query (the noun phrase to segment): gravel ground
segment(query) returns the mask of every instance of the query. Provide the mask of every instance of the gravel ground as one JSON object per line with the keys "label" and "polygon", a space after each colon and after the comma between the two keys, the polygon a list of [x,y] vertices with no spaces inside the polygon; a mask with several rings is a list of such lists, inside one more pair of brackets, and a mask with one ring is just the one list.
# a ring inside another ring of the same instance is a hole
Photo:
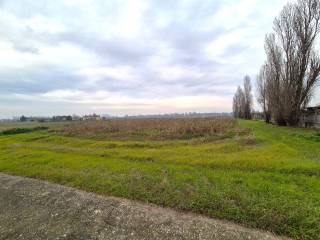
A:
{"label": "gravel ground", "polygon": [[81,239],[85,240],[98,239],[132,239],[141,240],[146,239],[159,240],[191,239],[242,240],[246,239],[259,240],[284,239],[265,232],[249,229],[229,222],[217,220],[193,214],[183,213],[168,209],[118,198],[101,196],[67,187],[38,180],[16,176],[12,176],[0,173],[0,240],[42,239]]}

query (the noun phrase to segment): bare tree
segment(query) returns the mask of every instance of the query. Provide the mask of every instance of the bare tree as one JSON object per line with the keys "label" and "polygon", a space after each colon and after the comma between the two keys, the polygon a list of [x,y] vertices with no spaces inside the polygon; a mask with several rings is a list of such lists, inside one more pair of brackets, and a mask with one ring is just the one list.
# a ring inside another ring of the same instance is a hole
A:
{"label": "bare tree", "polygon": [[286,122],[283,116],[283,113],[285,109],[285,97],[286,93],[285,91],[285,87],[282,81],[283,72],[282,65],[283,67],[282,56],[282,52],[280,48],[277,44],[275,34],[267,34],[265,41],[265,49],[267,56],[265,67],[266,75],[266,93],[267,101],[269,102],[270,110],[272,114],[272,118],[280,125],[286,125]]}
{"label": "bare tree", "polygon": [[239,118],[243,118],[243,112],[244,96],[243,92],[240,86],[239,85],[233,99],[233,111],[234,117]]}
{"label": "bare tree", "polygon": [[274,33],[267,35],[265,42],[265,47],[267,58],[263,75],[264,80],[258,79],[258,86],[263,83],[265,94],[265,101],[269,104],[272,117],[278,124],[297,125],[303,108],[309,103],[315,86],[319,79],[320,69],[320,58],[318,52],[315,51],[314,45],[320,30],[320,0],[299,0],[295,3],[290,3],[285,6],[279,16],[274,22]]}
{"label": "bare tree", "polygon": [[244,79],[244,85],[243,90],[240,86],[238,87],[233,99],[233,111],[234,117],[239,118],[251,119],[252,107],[252,100],[251,85],[250,78],[251,77],[247,76]]}
{"label": "bare tree", "polygon": [[267,64],[266,64],[262,66],[256,80],[257,84],[256,89],[257,87],[257,100],[260,105],[261,105],[266,123],[270,123],[271,119],[271,108],[269,98],[268,90],[270,89],[268,86],[268,78],[269,74],[268,72],[268,68]]}
{"label": "bare tree", "polygon": [[239,115],[240,108],[238,103],[239,103],[238,97],[238,93],[236,92],[233,98],[233,115],[235,118],[239,118],[239,117],[240,113]]}
{"label": "bare tree", "polygon": [[251,80],[249,76],[247,74],[244,78],[244,113],[244,118],[247,119],[251,119],[252,117],[252,93]]}

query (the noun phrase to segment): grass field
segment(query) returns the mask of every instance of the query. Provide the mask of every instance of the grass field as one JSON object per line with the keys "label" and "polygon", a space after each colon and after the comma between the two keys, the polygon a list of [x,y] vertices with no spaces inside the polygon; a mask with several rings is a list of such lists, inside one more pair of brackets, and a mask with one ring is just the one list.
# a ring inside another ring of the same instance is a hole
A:
{"label": "grass field", "polygon": [[[0,171],[8,173],[34,177],[98,193],[128,198],[207,215],[213,217],[230,220],[249,226],[267,230],[297,239],[320,239],[320,132],[316,130],[279,127],[256,121],[235,121],[231,119],[195,119],[191,120],[157,120],[123,120],[123,122],[75,123],[67,125],[40,125],[50,127],[45,130],[37,129],[35,124],[27,125],[35,130],[18,134],[13,133],[0,135]],[[19,126],[0,126],[0,131]]]}

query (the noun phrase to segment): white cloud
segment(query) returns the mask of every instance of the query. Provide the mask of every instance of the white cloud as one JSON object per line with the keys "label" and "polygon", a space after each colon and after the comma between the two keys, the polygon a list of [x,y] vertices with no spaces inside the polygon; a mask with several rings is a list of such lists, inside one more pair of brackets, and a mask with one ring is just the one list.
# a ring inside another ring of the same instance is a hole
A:
{"label": "white cloud", "polygon": [[[240,29],[222,35],[211,42],[207,45],[205,49],[209,56],[210,57],[217,61],[220,61],[224,63],[225,59],[224,56],[226,52],[230,47],[238,45],[239,43],[242,44],[246,43],[246,39],[250,33],[245,29]],[[226,63],[231,63],[232,65],[232,62],[228,62]]]}
{"label": "white cloud", "polygon": [[45,17],[42,15],[40,15],[38,14],[24,22],[27,29],[28,28],[36,33],[50,33],[48,34],[57,33],[61,33],[67,30],[66,26],[61,23]]}
{"label": "white cloud", "polygon": [[217,27],[219,23],[220,24],[227,30],[229,30],[233,28],[242,24],[243,24],[243,22],[248,20],[248,16],[257,9],[257,0],[231,0],[222,5],[222,6],[219,10],[214,16],[211,20]]}
{"label": "white cloud", "polygon": [[[148,113],[153,114],[157,113],[180,112],[188,112],[201,111],[199,112],[225,111],[225,107],[227,106],[231,107],[231,101],[229,97],[207,96],[181,96],[166,98],[133,98],[124,96],[117,94],[101,91],[88,93],[86,92],[70,90],[56,90],[58,91],[49,92],[30,96],[30,95],[17,94],[14,96],[20,103],[20,105],[27,105],[33,102],[38,102],[40,108],[31,110],[26,108],[23,112],[20,107],[13,107],[19,110],[21,112],[14,112],[14,115],[24,114],[29,115],[44,115],[37,111],[40,109],[43,110],[42,106],[58,106],[64,114],[69,112],[64,112],[65,109],[69,110],[70,104],[74,104],[76,110],[72,113],[82,114],[86,112],[90,112],[107,113],[119,115],[124,115],[128,113],[133,114],[143,114]],[[5,100],[7,99],[0,95],[0,99]],[[8,100],[11,97],[7,97]]]}
{"label": "white cloud", "polygon": [[82,69],[77,73],[81,76],[85,77],[91,84],[106,79],[110,78],[118,80],[119,82],[123,81],[125,82],[129,81],[132,82],[136,82],[139,78],[132,67],[123,65],[125,66],[107,67],[100,67],[86,68]]}

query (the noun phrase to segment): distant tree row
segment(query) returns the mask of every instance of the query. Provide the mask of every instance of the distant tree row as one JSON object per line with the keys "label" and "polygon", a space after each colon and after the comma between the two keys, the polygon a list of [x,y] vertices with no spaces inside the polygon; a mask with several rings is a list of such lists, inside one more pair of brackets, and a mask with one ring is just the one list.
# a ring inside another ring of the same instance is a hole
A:
{"label": "distant tree row", "polygon": [[22,122],[31,121],[31,122],[35,121],[40,122],[59,121],[72,121],[73,119],[74,118],[70,115],[57,116],[49,117],[27,117],[23,115],[18,119]]}
{"label": "distant tree row", "polygon": [[289,125],[294,126],[298,124],[302,111],[309,103],[315,88],[317,81],[319,81],[320,63],[319,52],[315,50],[315,45],[320,29],[320,0],[299,0],[295,3],[288,3],[283,9],[278,17],[274,21],[274,32],[266,35],[265,42],[265,50],[267,59],[261,68],[257,78],[257,101],[262,107],[266,123],[267,122],[273,121],[280,125]]}
{"label": "distant tree row", "polygon": [[238,118],[251,119],[252,117],[252,94],[251,92],[252,90],[250,77],[248,75],[244,77],[243,88],[239,85],[238,88],[234,96],[233,101],[233,111],[234,117]]}

